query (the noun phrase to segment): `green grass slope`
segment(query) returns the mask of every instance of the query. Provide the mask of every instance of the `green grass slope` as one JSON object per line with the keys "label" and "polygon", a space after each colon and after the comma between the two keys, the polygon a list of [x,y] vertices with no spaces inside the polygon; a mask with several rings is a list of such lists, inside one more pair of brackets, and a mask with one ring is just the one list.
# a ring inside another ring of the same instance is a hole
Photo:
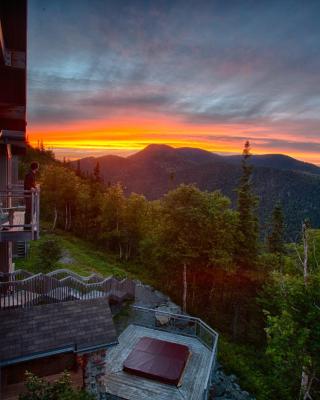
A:
{"label": "green grass slope", "polygon": [[132,277],[132,274],[129,273],[112,258],[112,256],[108,256],[104,253],[92,247],[89,243],[70,235],[60,232],[58,234],[48,233],[42,233],[40,240],[36,241],[30,242],[30,251],[28,257],[25,259],[15,259],[15,269],[25,269],[32,272],[36,272],[41,271],[41,266],[39,265],[38,252],[39,247],[44,241],[49,239],[57,241],[61,247],[63,256],[61,260],[56,264],[55,269],[60,268],[66,268],[84,276],[90,275],[92,273],[97,273],[106,276],[113,275],[120,278],[128,276]]}

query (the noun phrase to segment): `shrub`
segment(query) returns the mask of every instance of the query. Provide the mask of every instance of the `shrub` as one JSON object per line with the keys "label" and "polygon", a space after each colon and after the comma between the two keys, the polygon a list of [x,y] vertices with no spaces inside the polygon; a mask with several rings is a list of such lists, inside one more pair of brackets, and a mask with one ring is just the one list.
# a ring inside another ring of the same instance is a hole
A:
{"label": "shrub", "polygon": [[71,382],[70,375],[66,372],[61,376],[59,380],[53,383],[50,383],[41,378],[38,377],[29,372],[26,372],[26,380],[25,384],[26,392],[19,396],[19,400],[94,400],[94,396],[88,393],[83,390],[76,390],[71,387]]}
{"label": "shrub", "polygon": [[53,239],[46,239],[39,243],[38,249],[37,260],[37,270],[40,272],[47,272],[51,271],[55,268],[57,263],[62,255],[62,250],[60,245],[58,241]]}

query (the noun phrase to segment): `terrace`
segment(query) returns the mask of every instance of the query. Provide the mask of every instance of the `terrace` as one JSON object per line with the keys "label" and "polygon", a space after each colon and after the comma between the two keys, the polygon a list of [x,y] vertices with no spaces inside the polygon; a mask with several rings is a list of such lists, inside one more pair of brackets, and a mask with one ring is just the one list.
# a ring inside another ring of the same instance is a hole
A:
{"label": "terrace", "polygon": [[[208,398],[215,367],[217,351],[218,334],[201,320],[187,315],[177,314],[137,306],[133,306],[129,325],[118,337],[119,344],[111,348],[107,353],[105,360],[105,371],[100,382],[100,399],[106,400],[110,399],[119,400],[129,399],[134,400],[145,400],[149,399],[166,400],[204,400]],[[152,379],[132,374],[123,370],[123,364],[140,339],[145,337],[183,345],[188,347],[190,354],[180,382],[178,386],[168,384]]]}
{"label": "terrace", "polygon": [[[16,185],[12,188],[4,190],[0,190],[0,242],[11,241],[23,241],[34,240],[38,238],[40,230],[39,228],[40,216],[40,188],[32,190],[23,190],[23,186],[19,185]],[[26,202],[31,203],[31,209],[30,224],[25,223]]]}

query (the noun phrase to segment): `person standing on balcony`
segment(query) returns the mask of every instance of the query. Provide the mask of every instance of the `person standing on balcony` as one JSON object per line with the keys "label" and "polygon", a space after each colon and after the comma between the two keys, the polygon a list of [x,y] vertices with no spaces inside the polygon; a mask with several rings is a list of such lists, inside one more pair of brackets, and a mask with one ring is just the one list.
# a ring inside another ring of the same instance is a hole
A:
{"label": "person standing on balcony", "polygon": [[[25,175],[24,184],[24,191],[29,191],[29,193],[25,193],[25,220],[24,224],[26,225],[30,225],[32,221],[32,191],[36,189],[36,174],[39,168],[39,164],[36,162],[32,162],[30,166],[30,171]],[[30,229],[30,227],[25,227],[25,229]]]}

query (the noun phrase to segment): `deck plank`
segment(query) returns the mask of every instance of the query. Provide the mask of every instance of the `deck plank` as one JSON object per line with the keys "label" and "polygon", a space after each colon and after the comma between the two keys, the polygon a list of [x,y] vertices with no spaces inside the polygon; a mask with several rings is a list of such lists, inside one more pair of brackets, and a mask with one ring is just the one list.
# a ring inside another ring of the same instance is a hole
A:
{"label": "deck plank", "polygon": [[[108,351],[106,357],[105,375],[103,379],[103,384],[107,393],[113,394],[125,399],[136,400],[202,400],[205,381],[210,364],[210,360],[211,352],[201,343],[197,339],[172,333],[157,330],[134,325],[130,325],[119,337],[119,344]],[[149,379],[136,376],[127,373],[122,370],[123,363],[135,345],[143,336],[164,340],[188,346],[191,352],[191,356],[185,370],[182,381],[182,385],[179,388]]]}

